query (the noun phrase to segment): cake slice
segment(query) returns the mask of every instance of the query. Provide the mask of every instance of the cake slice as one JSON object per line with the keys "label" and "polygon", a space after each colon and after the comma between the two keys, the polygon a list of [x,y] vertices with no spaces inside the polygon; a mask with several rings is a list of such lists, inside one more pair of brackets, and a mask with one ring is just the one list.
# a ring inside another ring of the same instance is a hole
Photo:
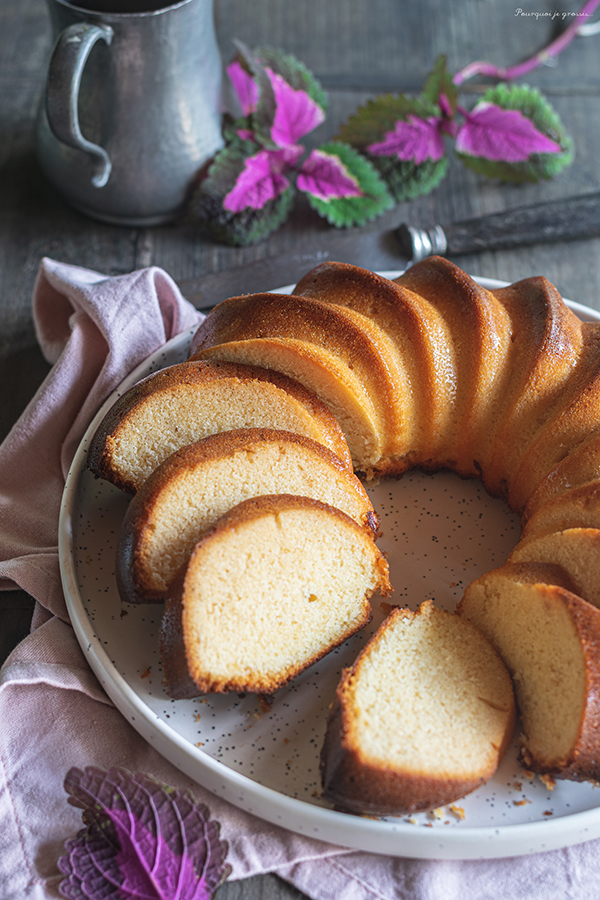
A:
{"label": "cake slice", "polygon": [[197,361],[178,364],[148,376],[125,393],[109,411],[95,433],[88,451],[87,467],[98,476],[133,494],[161,462],[177,449],[216,433],[239,428],[270,427],[304,435],[328,447],[351,469],[352,464],[348,447],[338,423],[327,407],[313,394],[296,381],[258,367]]}
{"label": "cake slice", "polygon": [[565,576],[536,567],[506,565],[483,576],[468,586],[458,609],[459,614],[473,623],[497,649],[512,675],[523,728],[521,758],[525,766],[532,771],[572,780],[599,780],[600,774],[600,611],[566,588],[546,581],[561,581]]}
{"label": "cake slice", "polygon": [[530,497],[528,501],[522,517],[523,525],[546,503],[553,500],[564,492],[592,482],[600,481],[600,433],[594,431],[581,443],[573,447],[554,469],[550,471],[540,483]]}
{"label": "cake slice", "polygon": [[387,596],[390,591],[387,562],[365,531],[341,511],[311,498],[286,495],[270,495],[246,500],[232,509],[197,543],[188,564],[169,597],[161,629],[161,652],[167,693],[176,700],[208,692],[248,691],[271,694],[364,626],[371,617],[369,598],[376,590]]}
{"label": "cake slice", "polygon": [[352,668],[344,671],[329,718],[321,759],[324,795],[338,807],[353,813],[376,815],[399,815],[438,807],[454,801],[480,786],[493,775],[512,737],[515,715],[512,685],[504,664],[486,639],[467,621],[437,608],[428,600],[414,613],[404,608],[393,611],[358,657]]}
{"label": "cake slice", "polygon": [[600,528],[600,481],[595,481],[566,490],[549,500],[542,506],[526,521],[521,535],[520,544],[523,545],[533,538],[555,532],[561,532],[576,528],[589,528],[596,529]]}
{"label": "cake slice", "polygon": [[223,514],[243,500],[263,494],[289,493],[318,499],[347,513],[372,537],[377,529],[377,518],[367,494],[360,481],[331,451],[306,437],[272,429],[238,429],[211,436],[177,451],[161,464],[132,498],[124,519],[117,551],[117,581],[122,600],[135,603],[161,600],[182,565],[187,561],[196,542]]}
{"label": "cake slice", "polygon": [[565,530],[536,535],[517,544],[507,559],[509,563],[533,562],[554,564],[562,567],[571,579],[576,593],[593,605],[600,607],[600,530],[595,528],[573,527]]}

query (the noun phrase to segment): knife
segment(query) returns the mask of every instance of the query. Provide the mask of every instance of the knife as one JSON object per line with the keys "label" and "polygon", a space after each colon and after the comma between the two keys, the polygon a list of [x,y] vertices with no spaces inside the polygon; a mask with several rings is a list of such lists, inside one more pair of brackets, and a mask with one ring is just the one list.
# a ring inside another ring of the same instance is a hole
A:
{"label": "knife", "polygon": [[226,270],[180,281],[179,286],[184,296],[200,309],[209,308],[227,297],[268,290],[297,282],[307,271],[324,261],[347,262],[370,269],[400,269],[430,255],[456,256],[490,250],[515,248],[531,244],[573,240],[600,235],[600,192],[526,206],[442,226],[423,228],[403,224],[395,229],[384,231],[357,230],[340,234],[328,233],[315,250],[291,251]]}

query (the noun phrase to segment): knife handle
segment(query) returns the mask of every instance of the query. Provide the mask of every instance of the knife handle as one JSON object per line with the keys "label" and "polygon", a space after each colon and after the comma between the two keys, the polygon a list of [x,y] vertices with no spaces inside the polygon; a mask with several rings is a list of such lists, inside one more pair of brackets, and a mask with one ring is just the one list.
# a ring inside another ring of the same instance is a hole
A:
{"label": "knife handle", "polygon": [[525,245],[591,237],[600,234],[600,193],[591,193],[585,195],[522,207],[460,222],[444,227],[436,226],[432,229],[419,229],[402,225],[396,232],[403,250],[413,262],[433,253],[455,255],[479,252],[485,250],[513,248]]}

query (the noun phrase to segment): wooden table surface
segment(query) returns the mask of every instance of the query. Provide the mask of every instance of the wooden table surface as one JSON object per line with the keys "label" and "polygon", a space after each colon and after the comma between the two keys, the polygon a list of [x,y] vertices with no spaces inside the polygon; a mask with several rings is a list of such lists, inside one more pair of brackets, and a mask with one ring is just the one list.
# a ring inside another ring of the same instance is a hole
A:
{"label": "wooden table surface", "polygon": [[[115,275],[152,264],[164,267],[177,281],[221,271],[293,250],[306,256],[308,270],[331,229],[300,201],[290,221],[264,244],[238,250],[206,242],[193,226],[177,224],[149,229],[115,227],[91,221],[75,211],[44,181],[36,162],[33,127],[51,47],[49,23],[44,0],[1,0],[0,11],[0,435],[3,439],[49,370],[36,344],[31,312],[31,294],[40,259],[45,256]],[[521,14],[514,4],[481,0],[422,0],[418,4],[400,0],[257,0],[214,0],[218,37],[225,62],[232,58],[234,37],[251,46],[267,44],[295,54],[312,70],[329,94],[328,118],[310,140],[323,143],[362,101],[385,92],[417,92],[438,54],[446,53],[451,72],[476,59],[487,59],[501,66],[517,63],[543,47],[564,26],[552,11],[576,11],[576,1],[520,0]],[[565,51],[556,65],[531,72],[526,81],[540,88],[555,107],[576,143],[575,163],[550,182],[512,187],[481,178],[453,159],[448,177],[433,194],[395,209],[366,230],[358,264],[375,268],[391,268],[396,262],[389,243],[373,233],[404,221],[419,225],[450,222],[526,204],[600,190],[600,35],[578,40]],[[530,246],[454,259],[470,273],[512,281],[538,273],[547,276],[565,296],[600,310],[600,237],[568,243]],[[33,601],[20,591],[0,593],[0,651],[3,657],[28,631]],[[218,894],[221,900],[302,896],[273,875],[225,885]],[[481,79],[465,84],[460,101],[469,106],[485,85]],[[265,282],[264,290],[278,286]]]}

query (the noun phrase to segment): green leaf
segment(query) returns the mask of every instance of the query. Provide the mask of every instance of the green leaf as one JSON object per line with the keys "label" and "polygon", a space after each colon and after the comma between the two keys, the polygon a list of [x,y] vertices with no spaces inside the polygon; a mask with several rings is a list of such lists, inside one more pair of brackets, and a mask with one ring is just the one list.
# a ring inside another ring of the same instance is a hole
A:
{"label": "green leaf", "polygon": [[311,98],[315,102],[325,111],[328,102],[327,95],[318,81],[306,66],[292,54],[286,54],[276,49],[268,47],[262,47],[254,52],[263,66],[271,69],[285,79],[292,88],[305,91]]}
{"label": "green leaf", "polygon": [[263,240],[280,227],[288,217],[295,198],[295,188],[291,186],[275,199],[267,202],[261,210],[248,208],[236,214],[223,208],[223,200],[235,184],[244,167],[245,159],[257,151],[254,142],[238,140],[219,152],[208,170],[206,178],[202,181],[192,197],[190,205],[190,216],[204,233],[218,241],[232,246],[246,246]]}
{"label": "green leaf", "polygon": [[438,104],[440,95],[444,94],[451,108],[452,116],[456,113],[458,97],[457,89],[453,81],[452,76],[447,69],[447,60],[445,55],[441,55],[436,58],[433,70],[424,83],[422,93],[423,97],[432,104]]}
{"label": "green leaf", "polygon": [[311,206],[331,224],[337,227],[346,227],[362,225],[372,220],[393,206],[393,201],[383,181],[372,164],[363,156],[348,145],[336,141],[323,145],[319,150],[337,156],[350,173],[358,182],[364,194],[360,197],[346,197],[328,200],[318,198],[311,194],[306,195]]}
{"label": "green leaf", "polygon": [[545,153],[533,154],[528,160],[518,163],[495,161],[459,153],[456,154],[466,166],[483,175],[514,183],[534,182],[552,177],[573,161],[573,143],[555,110],[538,90],[527,85],[508,85],[503,83],[488,89],[481,99],[507,109],[518,110],[531,120],[538,130],[560,145],[562,153]]}
{"label": "green leaf", "polygon": [[410,113],[425,118],[440,115],[439,107],[423,97],[410,98],[401,94],[386,94],[378,97],[368,102],[344,123],[335,139],[350,145],[359,150],[364,150],[371,144],[382,139],[386,133],[393,130],[396,122],[400,120],[406,120]]}
{"label": "green leaf", "polygon": [[382,156],[368,157],[384,179],[395,201],[399,203],[411,200],[429,193],[436,188],[446,175],[448,167],[448,160],[446,155],[439,160],[428,160],[421,164],[417,164],[411,161],[400,161],[396,157]]}

